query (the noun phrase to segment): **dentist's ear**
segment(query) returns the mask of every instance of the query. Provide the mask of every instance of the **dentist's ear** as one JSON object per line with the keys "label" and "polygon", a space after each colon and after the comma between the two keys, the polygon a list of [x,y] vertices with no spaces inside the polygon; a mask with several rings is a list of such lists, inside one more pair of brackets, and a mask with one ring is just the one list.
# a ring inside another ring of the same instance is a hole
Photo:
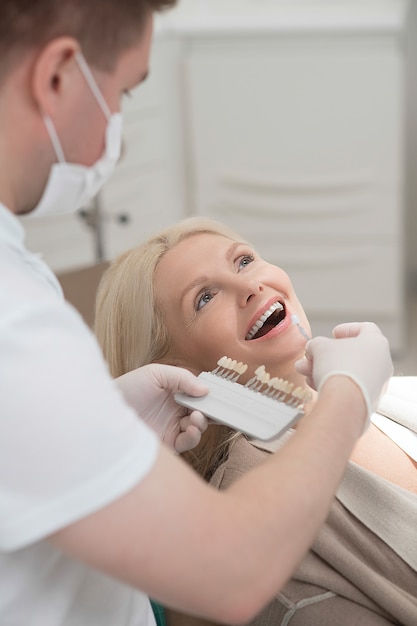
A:
{"label": "dentist's ear", "polygon": [[75,59],[75,55],[80,49],[77,40],[71,37],[59,37],[47,43],[39,52],[33,64],[31,85],[32,95],[37,108],[53,118],[58,111],[63,109],[62,104],[75,90],[75,80],[79,80],[79,71]]}

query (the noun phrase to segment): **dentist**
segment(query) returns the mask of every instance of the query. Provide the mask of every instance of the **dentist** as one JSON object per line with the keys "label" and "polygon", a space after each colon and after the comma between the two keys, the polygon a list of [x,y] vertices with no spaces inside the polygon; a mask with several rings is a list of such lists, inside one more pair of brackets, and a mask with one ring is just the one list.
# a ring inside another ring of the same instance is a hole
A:
{"label": "dentist", "polygon": [[178,389],[197,396],[207,391],[193,375],[179,368],[157,365],[140,368],[113,382],[95,340],[79,316],[64,300],[56,278],[40,259],[26,250],[19,214],[47,215],[75,210],[92,197],[109,177],[121,152],[121,97],[147,76],[153,12],[175,3],[163,0],[1,0],[0,13],[0,624],[9,625],[71,626],[152,625],[154,621],[148,595],[180,610],[224,622],[245,623],[261,610],[295,569],[325,518],[352,449],[392,370],[387,341],[373,324],[347,326],[338,339],[315,339],[308,343],[308,360],[300,366],[319,392],[318,405],[282,452],[238,481],[229,491],[220,494],[203,482],[174,454],[194,447],[208,423],[200,413],[186,414],[172,399]]}

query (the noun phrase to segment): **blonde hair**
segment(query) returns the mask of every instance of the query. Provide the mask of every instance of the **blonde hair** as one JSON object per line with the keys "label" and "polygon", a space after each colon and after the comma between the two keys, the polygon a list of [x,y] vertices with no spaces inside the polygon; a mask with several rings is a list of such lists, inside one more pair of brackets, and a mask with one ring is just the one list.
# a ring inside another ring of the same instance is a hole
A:
{"label": "blonde hair", "polygon": [[[185,239],[194,235],[204,233],[224,236],[233,241],[242,241],[242,237],[222,223],[202,217],[196,217],[183,220],[160,232],[138,247],[124,253],[111,264],[102,277],[97,293],[96,304],[95,332],[113,376],[117,377],[138,367],[154,362],[174,364],[172,345],[165,326],[162,314],[158,309],[153,286],[155,269],[165,254]],[[233,432],[223,425],[207,429],[199,446],[193,451],[184,455],[187,461],[202,475],[208,480],[226,453]]]}

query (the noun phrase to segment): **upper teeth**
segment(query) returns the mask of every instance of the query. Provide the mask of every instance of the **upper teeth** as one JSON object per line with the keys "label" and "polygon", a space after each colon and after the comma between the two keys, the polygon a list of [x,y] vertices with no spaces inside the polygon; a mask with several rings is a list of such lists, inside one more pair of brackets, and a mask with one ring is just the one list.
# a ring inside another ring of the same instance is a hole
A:
{"label": "upper teeth", "polygon": [[248,340],[252,339],[254,336],[264,324],[269,317],[278,309],[281,311],[283,310],[283,306],[280,302],[276,302],[270,306],[260,317],[254,324],[251,328],[247,334],[245,339]]}

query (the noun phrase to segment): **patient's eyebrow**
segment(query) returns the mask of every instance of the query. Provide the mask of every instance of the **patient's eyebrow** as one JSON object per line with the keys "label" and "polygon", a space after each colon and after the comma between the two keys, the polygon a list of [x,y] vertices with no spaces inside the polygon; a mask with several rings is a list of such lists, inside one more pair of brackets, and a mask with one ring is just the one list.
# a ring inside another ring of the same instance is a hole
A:
{"label": "patient's eyebrow", "polygon": [[236,249],[245,244],[244,242],[234,242],[228,249],[226,252],[226,258],[229,262],[231,261],[236,250]]}
{"label": "patient's eyebrow", "polygon": [[[180,302],[182,302],[189,291],[190,291],[209,281],[209,277],[205,275],[201,275],[195,279],[184,288],[180,295]],[[225,257],[228,262],[230,262],[234,255],[237,248],[246,244],[243,242],[233,242],[230,247],[226,250]]]}
{"label": "patient's eyebrow", "polygon": [[193,280],[192,282],[187,285],[181,293],[180,296],[180,302],[183,302],[184,299],[188,292],[189,292],[195,288],[205,283],[209,280],[207,276],[203,275],[202,275]]}

